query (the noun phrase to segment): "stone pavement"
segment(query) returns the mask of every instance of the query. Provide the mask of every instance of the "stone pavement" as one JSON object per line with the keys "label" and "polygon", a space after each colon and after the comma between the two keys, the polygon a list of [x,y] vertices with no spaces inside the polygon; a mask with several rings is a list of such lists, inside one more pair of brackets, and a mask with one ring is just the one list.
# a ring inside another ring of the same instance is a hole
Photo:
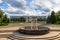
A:
{"label": "stone pavement", "polygon": [[[15,24],[11,26],[8,26],[8,27],[0,27],[0,40],[8,40],[5,37],[6,37],[11,34],[14,34],[12,32],[14,32],[15,30],[18,30],[20,27],[29,25],[29,24],[26,25],[26,24],[19,24],[17,25],[17,24]],[[60,27],[55,25],[43,25],[49,27],[51,30],[57,30],[57,31],[54,31],[58,33],[60,32]],[[54,34],[54,33],[50,34],[49,36]],[[56,39],[56,40],[60,40],[60,38]],[[9,34],[7,35],[7,34]],[[59,30],[59,31],[58,30]],[[58,32],[57,32],[58,31]],[[46,36],[47,36],[47,35]]]}

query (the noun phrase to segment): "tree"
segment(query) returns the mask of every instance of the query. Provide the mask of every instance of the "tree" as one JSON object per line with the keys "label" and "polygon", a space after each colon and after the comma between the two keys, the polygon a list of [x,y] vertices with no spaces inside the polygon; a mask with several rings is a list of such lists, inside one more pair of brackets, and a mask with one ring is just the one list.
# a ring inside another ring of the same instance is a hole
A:
{"label": "tree", "polygon": [[9,23],[9,17],[8,19],[6,14],[5,16],[4,14],[2,22],[7,23]]}
{"label": "tree", "polygon": [[58,21],[60,22],[60,12],[59,10],[56,14],[57,20]]}
{"label": "tree", "polygon": [[55,12],[53,10],[51,13],[50,19],[52,24],[56,23],[56,19]]}
{"label": "tree", "polygon": [[20,17],[20,22],[25,22],[26,20],[24,17]]}
{"label": "tree", "polygon": [[50,17],[48,16],[47,20],[49,20],[47,22],[52,24],[56,23],[56,18],[55,13],[56,12],[52,11]]}
{"label": "tree", "polygon": [[3,16],[2,18],[4,12],[2,12],[4,11],[0,9],[0,26],[2,23]]}
{"label": "tree", "polygon": [[8,19],[6,14],[5,16],[3,10],[0,9],[0,26],[5,25],[7,25],[9,23],[9,19]]}
{"label": "tree", "polygon": [[47,21],[47,23],[50,23],[50,16],[48,16]]}
{"label": "tree", "polygon": [[0,9],[0,19],[2,17],[4,13],[3,10]]}

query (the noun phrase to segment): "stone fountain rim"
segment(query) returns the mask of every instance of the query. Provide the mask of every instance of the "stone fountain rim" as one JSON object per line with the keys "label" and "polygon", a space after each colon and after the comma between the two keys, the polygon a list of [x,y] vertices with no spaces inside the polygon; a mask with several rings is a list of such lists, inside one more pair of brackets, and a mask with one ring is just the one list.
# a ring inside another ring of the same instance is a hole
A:
{"label": "stone fountain rim", "polygon": [[[27,27],[32,27],[30,26],[26,26],[24,27],[22,27],[18,29],[29,30],[35,30],[33,29],[26,29],[24,28]],[[49,27],[39,26],[36,27],[41,27],[44,28],[40,30],[42,30],[51,29]]]}

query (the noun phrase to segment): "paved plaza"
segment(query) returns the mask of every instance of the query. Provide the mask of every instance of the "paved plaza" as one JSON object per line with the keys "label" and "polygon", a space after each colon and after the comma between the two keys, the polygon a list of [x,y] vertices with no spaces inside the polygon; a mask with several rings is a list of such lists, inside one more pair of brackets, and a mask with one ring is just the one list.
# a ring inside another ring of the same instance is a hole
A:
{"label": "paved plaza", "polygon": [[[14,31],[19,29],[20,27],[24,27],[24,26],[30,26],[30,23],[14,23],[14,24],[11,24],[7,26],[2,26],[0,27],[0,40],[7,40],[7,36],[13,34]],[[55,36],[58,35],[57,38],[55,38],[54,40],[60,40],[60,26],[57,25],[52,25],[52,24],[45,25],[45,24],[44,25],[39,23],[38,25],[41,25],[41,26],[46,26],[46,27],[49,27],[51,29],[49,34],[43,35],[42,36],[27,36],[25,35],[27,38],[35,38],[35,39],[33,39],[33,40],[37,40],[36,38],[37,37],[37,38],[48,38],[49,37]],[[20,35],[21,36],[21,35]],[[32,40],[32,39],[31,40]],[[39,39],[38,39],[39,40]],[[41,39],[42,40],[42,39]],[[49,40],[49,39],[48,40]]]}

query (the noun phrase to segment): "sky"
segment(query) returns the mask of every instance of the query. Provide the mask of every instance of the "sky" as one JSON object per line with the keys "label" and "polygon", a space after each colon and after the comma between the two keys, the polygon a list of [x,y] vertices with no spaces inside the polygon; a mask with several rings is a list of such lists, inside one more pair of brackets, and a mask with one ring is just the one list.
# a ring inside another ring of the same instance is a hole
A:
{"label": "sky", "polygon": [[25,16],[23,15],[30,16],[45,16],[50,15],[50,14],[52,10],[56,12],[60,10],[60,0],[0,0],[0,7],[7,15],[12,16]]}

